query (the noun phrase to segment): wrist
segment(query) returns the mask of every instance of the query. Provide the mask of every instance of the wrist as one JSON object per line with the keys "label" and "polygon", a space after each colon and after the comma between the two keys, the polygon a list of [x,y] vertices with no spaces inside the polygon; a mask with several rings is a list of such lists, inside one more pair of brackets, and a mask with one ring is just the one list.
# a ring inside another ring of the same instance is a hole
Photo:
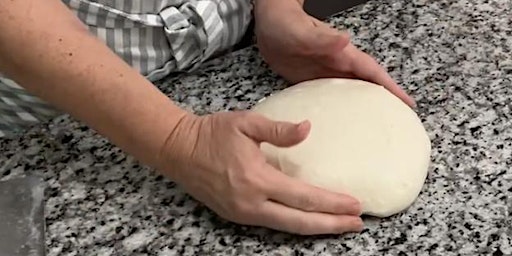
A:
{"label": "wrist", "polygon": [[199,135],[201,117],[191,112],[184,111],[174,120],[175,124],[168,133],[159,150],[155,167],[161,172],[162,172],[171,179],[175,180],[177,175],[174,167],[181,164],[186,163],[193,151]]}

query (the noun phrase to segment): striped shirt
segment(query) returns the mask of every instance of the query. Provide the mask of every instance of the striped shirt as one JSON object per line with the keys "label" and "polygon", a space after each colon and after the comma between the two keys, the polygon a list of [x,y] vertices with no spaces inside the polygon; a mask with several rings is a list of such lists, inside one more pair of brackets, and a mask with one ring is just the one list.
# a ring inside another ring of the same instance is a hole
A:
{"label": "striped shirt", "polygon": [[[120,57],[148,79],[153,82],[161,79],[174,72],[192,71],[207,60],[235,46],[243,37],[251,21],[252,7],[252,0],[61,0],[89,28],[90,32],[101,40]],[[8,137],[15,132],[39,122],[54,117],[59,113],[39,99],[29,94],[13,81],[0,76],[0,137]]]}

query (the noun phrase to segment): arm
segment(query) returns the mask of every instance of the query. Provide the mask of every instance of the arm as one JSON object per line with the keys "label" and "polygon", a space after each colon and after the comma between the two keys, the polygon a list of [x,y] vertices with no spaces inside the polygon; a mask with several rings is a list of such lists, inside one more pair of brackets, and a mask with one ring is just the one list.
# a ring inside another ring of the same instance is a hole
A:
{"label": "arm", "polygon": [[16,81],[30,92],[34,94],[89,125],[121,148],[147,164],[157,165],[159,152],[174,128],[187,113],[178,107],[141,75],[127,64],[100,41],[88,33],[84,25],[58,0],[41,1],[37,0],[14,1],[10,0],[0,0],[0,71]]}
{"label": "arm", "polygon": [[256,0],[255,5],[255,31],[257,39],[257,43],[260,53],[272,70],[290,82],[295,83],[313,79],[329,77],[334,78],[349,78],[365,80],[382,86],[411,107],[415,106],[415,100],[405,92],[373,57],[362,51],[352,44],[348,33],[331,27],[328,23],[319,20],[307,14],[303,8],[304,0],[284,0],[280,1],[264,0]]}
{"label": "arm", "polygon": [[[88,33],[59,0],[0,0],[0,70],[33,93],[84,121],[140,160],[158,167],[165,172],[168,166],[173,166],[173,179],[190,194],[227,219],[244,224],[262,226],[305,234],[343,233],[351,230],[358,231],[362,228],[359,203],[351,197],[323,190],[291,178],[269,165],[259,147],[259,143],[267,142],[286,147],[298,143],[304,139],[309,131],[309,125],[301,125],[271,121],[253,113],[227,112],[198,117],[181,110],[147,81]],[[157,156],[161,150],[163,158],[159,160]]]}

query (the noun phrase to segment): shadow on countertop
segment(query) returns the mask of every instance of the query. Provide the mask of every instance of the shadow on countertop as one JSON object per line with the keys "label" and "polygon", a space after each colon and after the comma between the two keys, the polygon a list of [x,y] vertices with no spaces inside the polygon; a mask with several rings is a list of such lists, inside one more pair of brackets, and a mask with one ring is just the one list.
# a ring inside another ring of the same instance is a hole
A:
{"label": "shadow on countertop", "polygon": [[330,16],[363,3],[368,2],[368,0],[305,0],[304,7],[305,11],[314,17],[319,19],[324,20]]}
{"label": "shadow on countertop", "polygon": [[[368,2],[370,0],[305,0],[304,5],[304,10],[310,15],[316,18],[321,20],[325,20],[334,15],[351,8],[364,3]],[[249,26],[245,35],[241,40],[234,48],[233,50],[237,50],[245,48],[255,44],[254,25],[254,19]]]}

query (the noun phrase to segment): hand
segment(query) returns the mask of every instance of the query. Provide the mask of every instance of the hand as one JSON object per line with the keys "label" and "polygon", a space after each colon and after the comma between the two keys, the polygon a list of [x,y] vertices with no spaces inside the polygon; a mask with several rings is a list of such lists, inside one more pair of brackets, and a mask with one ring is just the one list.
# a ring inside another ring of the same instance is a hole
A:
{"label": "hand", "polygon": [[257,0],[255,10],[257,45],[262,56],[271,69],[289,81],[295,83],[318,78],[330,78],[335,77],[360,79],[375,83],[383,86],[411,107],[415,106],[414,100],[396,84],[384,68],[379,65],[372,57],[356,48],[350,41],[349,35],[330,27],[326,24],[308,15],[302,8],[302,1],[294,0],[283,0],[277,1]]}
{"label": "hand", "polygon": [[288,176],[269,165],[259,147],[260,142],[268,142],[277,146],[286,147],[298,144],[306,138],[310,129],[310,123],[306,121],[299,124],[272,121],[252,112],[225,112],[201,117],[190,115],[184,117],[166,143],[161,159],[165,161],[163,169],[168,176],[183,187],[186,191],[225,219],[241,224],[265,227],[278,230],[305,235],[322,234],[331,234],[361,231],[363,223],[360,217],[361,209],[359,202],[350,196],[327,191],[301,182]]}

